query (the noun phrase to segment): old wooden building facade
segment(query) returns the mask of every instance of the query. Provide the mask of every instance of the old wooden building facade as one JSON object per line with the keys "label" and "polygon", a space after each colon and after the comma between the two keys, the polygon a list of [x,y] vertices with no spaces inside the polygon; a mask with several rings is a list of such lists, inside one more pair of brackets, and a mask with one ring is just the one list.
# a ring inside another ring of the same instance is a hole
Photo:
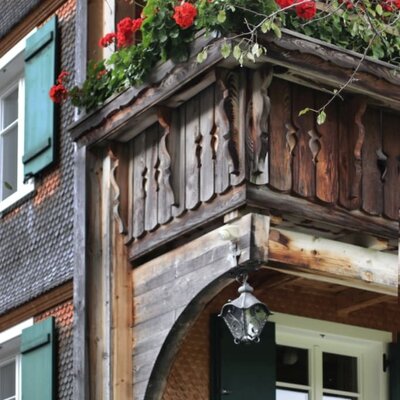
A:
{"label": "old wooden building facade", "polygon": [[[281,39],[262,37],[269,53],[257,62],[241,67],[220,55],[221,40],[199,37],[193,46],[192,57],[184,64],[165,63],[156,67],[148,84],[130,89],[109,100],[101,109],[78,120],[70,130],[77,147],[75,170],[77,195],[75,281],[75,399],[84,399],[253,399],[398,399],[398,355],[395,343],[400,329],[398,298],[398,244],[400,141],[400,80],[396,68],[367,58],[358,70],[359,55],[286,31]],[[236,346],[212,317],[237,290],[236,275],[246,270],[258,298],[266,303],[274,313],[265,338],[258,345]],[[329,102],[326,122],[318,126],[315,114],[298,115],[304,107],[317,108]],[[206,43],[210,45],[208,60],[198,65],[195,55]],[[344,92],[331,102],[332,90],[346,84]],[[355,79],[347,82],[356,67]]]}

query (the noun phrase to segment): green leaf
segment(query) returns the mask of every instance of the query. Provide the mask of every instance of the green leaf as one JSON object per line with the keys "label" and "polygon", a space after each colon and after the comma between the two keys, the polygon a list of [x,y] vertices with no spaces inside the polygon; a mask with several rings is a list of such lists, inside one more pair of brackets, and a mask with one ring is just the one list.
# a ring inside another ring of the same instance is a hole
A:
{"label": "green leaf", "polygon": [[377,4],[376,8],[375,9],[375,10],[378,15],[382,15],[383,13],[383,9],[381,5],[382,4]]}
{"label": "green leaf", "polygon": [[246,53],[247,58],[253,62],[255,62],[255,57],[251,52],[247,52],[247,55]]}
{"label": "green leaf", "polygon": [[217,17],[217,21],[222,24],[223,23],[226,21],[226,14],[225,10],[220,10]]}
{"label": "green leaf", "polygon": [[236,60],[239,60],[241,56],[242,52],[240,46],[238,45],[236,45],[233,50],[233,55]]}
{"label": "green leaf", "polygon": [[275,34],[279,39],[282,37],[282,33],[280,28],[274,23],[273,24],[272,22],[271,27]]}
{"label": "green leaf", "polygon": [[197,62],[200,63],[204,62],[207,58],[208,54],[206,49],[204,49],[204,50],[200,52],[197,56]]}
{"label": "green leaf", "polygon": [[232,49],[232,47],[230,43],[224,42],[221,47],[221,54],[225,59],[228,58],[231,53]]}
{"label": "green leaf", "polygon": [[322,111],[318,114],[317,119],[317,123],[318,125],[322,125],[326,120],[327,115],[326,115],[325,111]]}
{"label": "green leaf", "polygon": [[304,115],[310,111],[311,110],[308,106],[307,108],[305,108],[299,111],[298,116],[300,116]]}
{"label": "green leaf", "polygon": [[272,25],[272,21],[270,20],[265,20],[261,26],[261,29],[262,33],[266,33],[271,30]]}

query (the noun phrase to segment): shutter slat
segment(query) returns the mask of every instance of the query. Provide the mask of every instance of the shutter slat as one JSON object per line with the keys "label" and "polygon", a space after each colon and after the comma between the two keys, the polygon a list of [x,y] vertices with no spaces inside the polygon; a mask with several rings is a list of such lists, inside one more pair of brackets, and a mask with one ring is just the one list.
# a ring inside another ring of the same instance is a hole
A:
{"label": "shutter slat", "polygon": [[55,161],[55,143],[57,122],[56,119],[56,108],[54,103],[50,99],[48,94],[51,87],[55,83],[58,64],[57,59],[58,50],[57,19],[55,15],[41,28],[33,35],[27,39],[25,54],[25,127],[24,154],[23,158],[24,168],[24,178],[25,180],[41,172]]}

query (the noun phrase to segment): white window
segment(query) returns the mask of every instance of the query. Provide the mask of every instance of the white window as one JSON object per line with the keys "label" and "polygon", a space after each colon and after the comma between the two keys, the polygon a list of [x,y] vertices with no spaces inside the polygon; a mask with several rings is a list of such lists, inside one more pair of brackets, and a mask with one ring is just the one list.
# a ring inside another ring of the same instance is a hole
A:
{"label": "white window", "polygon": [[273,317],[277,322],[276,334],[277,338],[277,400],[372,400],[388,398],[388,391],[387,374],[383,372],[382,358],[387,349],[387,345],[391,340],[391,333],[302,318],[279,315]]}
{"label": "white window", "polygon": [[12,328],[0,333],[0,400],[20,400],[21,398],[20,392],[21,384],[20,376],[21,366],[21,358],[19,353],[20,345],[20,337],[22,330],[33,325],[33,320],[30,319]]}
{"label": "white window", "polygon": [[4,210],[12,204],[33,190],[33,182],[23,183],[23,167],[22,160],[24,148],[24,81],[23,77],[24,71],[24,51],[26,39],[26,37],[0,59],[0,212]]}

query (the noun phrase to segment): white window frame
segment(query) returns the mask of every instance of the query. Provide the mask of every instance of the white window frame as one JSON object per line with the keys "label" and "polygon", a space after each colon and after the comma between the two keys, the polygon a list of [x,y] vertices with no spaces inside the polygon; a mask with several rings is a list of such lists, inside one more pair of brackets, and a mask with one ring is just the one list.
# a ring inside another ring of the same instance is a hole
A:
{"label": "white window frame", "polygon": [[321,400],[323,395],[322,356],[323,352],[352,356],[357,358],[358,388],[359,395],[357,400],[365,400],[388,399],[388,374],[383,371],[382,359],[392,338],[390,332],[381,331],[300,317],[277,313],[270,318],[276,325],[276,341],[278,345],[282,345],[308,349],[309,361],[309,386],[295,385],[280,382],[276,385],[282,388],[309,390],[309,400]]}
{"label": "white window frame", "polygon": [[[27,38],[37,30],[35,29],[19,42],[2,57],[0,59],[0,71],[6,70],[9,68],[13,69],[13,64],[22,63],[22,67],[15,76],[12,82],[6,85],[5,83],[0,81],[0,98],[2,98],[6,95],[18,85],[18,151],[17,155],[18,159],[17,170],[17,186],[16,191],[5,199],[0,201],[0,214],[15,203],[32,192],[35,188],[33,178],[24,183],[23,166],[22,160],[24,149],[24,123],[25,119],[24,113],[25,107],[24,84],[24,80],[23,55]],[[0,185],[5,185],[2,181]]]}
{"label": "white window frame", "polygon": [[[20,343],[20,337],[23,330],[33,325],[33,318],[29,318],[31,319],[26,320],[15,326],[0,333],[0,366],[5,365],[11,361],[15,360],[16,368],[16,393],[15,400],[21,400],[21,366]],[[8,344],[6,353],[4,349],[5,344]]]}

